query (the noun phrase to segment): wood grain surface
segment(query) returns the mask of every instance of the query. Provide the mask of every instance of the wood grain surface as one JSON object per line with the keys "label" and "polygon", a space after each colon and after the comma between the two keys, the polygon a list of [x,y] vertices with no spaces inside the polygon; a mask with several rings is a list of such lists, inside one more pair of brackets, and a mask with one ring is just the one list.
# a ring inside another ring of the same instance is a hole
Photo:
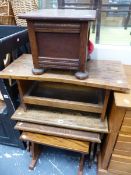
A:
{"label": "wood grain surface", "polygon": [[19,15],[20,18],[24,19],[28,19],[45,20],[62,20],[62,22],[65,21],[86,21],[95,20],[96,16],[96,11],[94,10],[81,10],[77,9],[79,10],[69,9],[42,9],[40,10],[34,11]]}
{"label": "wood grain surface", "polygon": [[74,129],[79,130],[91,131],[96,132],[104,133],[108,133],[108,128],[107,119],[106,119],[102,122],[99,116],[93,114],[83,115],[80,113],[74,112],[73,114],[73,111],[69,112],[59,112],[44,110],[42,106],[42,108],[30,107],[25,113],[22,107],[19,107],[14,114],[13,113],[12,119],[19,121],[32,122],[32,123],[43,124],[53,126],[57,126],[61,127]]}
{"label": "wood grain surface", "polygon": [[122,141],[127,142],[131,142],[131,135],[127,134],[124,134],[120,132],[118,137],[117,141],[121,141],[124,142]]}
{"label": "wood grain surface", "polygon": [[122,125],[121,130],[120,129],[121,133],[126,134],[130,134],[131,136],[131,126],[128,126]]}
{"label": "wood grain surface", "polygon": [[131,164],[129,163],[122,162],[118,161],[111,160],[111,162],[109,166],[109,171],[112,170],[116,171],[120,171],[124,173],[124,172],[131,173]]}
{"label": "wood grain surface", "polygon": [[[74,86],[62,83],[58,83],[38,82],[34,82],[32,86],[31,85],[29,89],[25,94],[25,91],[23,90],[24,95],[22,99],[23,102],[27,104],[34,104],[44,106],[56,107],[60,108],[69,109],[80,111],[92,112],[97,113],[103,113],[103,114],[105,118],[106,105],[105,108],[103,106],[103,100],[104,92],[101,90],[95,88],[91,88],[78,86]],[[25,82],[24,80],[20,80],[19,82]],[[97,98],[101,95],[101,99]],[[29,83],[30,85],[30,81],[25,81]],[[105,109],[103,112],[103,107]],[[21,83],[19,84],[23,84],[25,83]],[[21,85],[21,89],[23,88]]]}
{"label": "wood grain surface", "polygon": [[18,129],[19,130],[31,132],[38,133],[46,135],[50,135],[59,137],[75,139],[80,140],[94,142],[100,143],[101,142],[100,138],[100,134],[96,133],[82,131],[74,130],[69,129],[65,128],[56,127],[43,125],[30,123],[22,122],[17,122],[16,126],[15,124],[15,129]]}
{"label": "wood grain surface", "polygon": [[110,160],[114,147],[117,137],[117,133],[116,133],[110,132],[112,133],[109,133],[106,137],[104,142],[103,143],[101,150],[102,150],[101,153],[101,168],[106,170],[108,167]]}
{"label": "wood grain surface", "polygon": [[48,98],[40,97],[36,97],[27,95],[26,94],[23,98],[24,103],[29,104],[34,104],[44,106],[56,107],[60,108],[69,109],[83,111],[87,112],[102,113],[102,107],[104,106],[97,104],[93,104],[89,103],[79,102],[64,100],[56,99]]}
{"label": "wood grain surface", "polygon": [[116,149],[114,149],[113,153],[116,154],[124,156],[130,156],[131,158],[131,152],[129,151],[122,150]]}
{"label": "wood grain surface", "polygon": [[115,146],[115,149],[126,151],[130,151],[131,153],[131,142],[119,141],[118,140]]}
{"label": "wood grain surface", "polygon": [[123,171],[116,170],[112,169],[114,170],[110,169],[107,175],[130,175],[130,173]]}
{"label": "wood grain surface", "polygon": [[125,118],[131,118],[131,110],[127,110],[125,116]]}
{"label": "wood grain surface", "polygon": [[89,152],[89,142],[79,141],[71,139],[63,138],[52,136],[50,136],[39,134],[28,132],[23,132],[20,138],[21,139],[27,141],[29,141],[37,143],[46,145],[54,147],[66,149],[74,151],[83,153],[88,154]]}
{"label": "wood grain surface", "polygon": [[117,138],[120,129],[124,118],[125,113],[125,109],[123,108],[116,107],[114,100],[111,106],[110,105],[109,121],[108,120],[109,124],[109,129],[110,133],[106,136],[103,142],[101,150],[102,150],[101,153],[101,167],[106,170],[107,170],[108,166],[110,162],[111,156],[114,149],[114,148]]}
{"label": "wood grain surface", "polygon": [[131,118],[129,118],[125,117],[123,123],[124,126],[131,126]]}
{"label": "wood grain surface", "polygon": [[119,61],[114,61],[92,60],[87,63],[88,67],[87,67],[89,74],[89,78],[88,78],[84,80],[80,80],[76,79],[73,73],[64,71],[49,71],[45,73],[42,75],[33,75],[32,71],[33,65],[32,60],[32,56],[29,54],[24,54],[2,71],[0,73],[0,77],[3,78],[7,78],[16,79],[21,80],[19,79],[30,80],[45,81],[65,83],[85,86],[94,87],[112,90],[120,91],[124,92],[129,90],[127,81],[122,65]]}
{"label": "wood grain surface", "polygon": [[[116,106],[120,107],[131,108],[131,91],[130,89],[129,94],[119,93],[115,92],[117,93],[114,93]],[[129,65],[124,65],[124,68],[126,75],[129,87],[131,90],[131,72],[130,69],[131,71],[131,66]]]}
{"label": "wood grain surface", "polygon": [[111,160],[122,162],[129,163],[131,163],[131,157],[127,156],[118,155],[116,154],[112,154],[112,159]]}

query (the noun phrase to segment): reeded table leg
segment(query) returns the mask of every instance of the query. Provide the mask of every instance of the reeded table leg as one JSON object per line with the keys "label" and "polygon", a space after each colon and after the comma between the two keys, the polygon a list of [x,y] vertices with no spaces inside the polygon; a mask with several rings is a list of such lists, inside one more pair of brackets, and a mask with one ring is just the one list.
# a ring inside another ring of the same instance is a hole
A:
{"label": "reeded table leg", "polygon": [[84,164],[85,160],[85,155],[83,153],[80,159],[80,163],[79,166],[78,175],[83,175]]}
{"label": "reeded table leg", "polygon": [[40,154],[41,150],[40,145],[35,143],[31,142],[31,146],[32,158],[31,162],[29,166],[29,169],[33,170],[36,164]]}

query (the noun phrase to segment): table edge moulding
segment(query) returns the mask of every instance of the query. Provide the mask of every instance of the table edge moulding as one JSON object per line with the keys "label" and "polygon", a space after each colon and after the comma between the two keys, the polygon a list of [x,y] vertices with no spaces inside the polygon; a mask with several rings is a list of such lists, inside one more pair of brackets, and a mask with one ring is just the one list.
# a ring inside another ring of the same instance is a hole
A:
{"label": "table edge moulding", "polygon": [[129,92],[129,88],[126,76],[124,71],[123,66],[120,61],[91,60],[88,62],[89,68],[89,78],[84,80],[79,80],[74,77],[72,73],[73,72],[61,71],[48,71],[42,75],[34,75],[31,70],[33,66],[31,54],[23,54],[23,55],[13,62],[10,65],[0,72],[0,78],[8,79],[25,80],[32,80],[43,81],[72,84],[80,86],[91,87],[116,91],[125,92]]}
{"label": "table edge moulding", "polygon": [[61,20],[69,20],[73,21],[71,20],[78,21],[87,21],[91,20],[91,21],[96,19],[96,10],[84,10],[76,9],[78,10],[74,9],[42,9],[38,10],[30,12],[24,13],[19,15],[19,18],[31,19],[36,20],[36,19],[39,20],[54,20],[52,19]]}

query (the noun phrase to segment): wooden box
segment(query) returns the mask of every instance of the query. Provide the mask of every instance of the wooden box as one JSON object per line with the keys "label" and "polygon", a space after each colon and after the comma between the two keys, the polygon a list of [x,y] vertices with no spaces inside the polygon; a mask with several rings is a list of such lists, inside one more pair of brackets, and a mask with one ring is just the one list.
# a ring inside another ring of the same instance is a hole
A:
{"label": "wooden box", "polygon": [[86,78],[88,75],[86,68],[87,57],[88,53],[88,46],[90,26],[91,21],[95,20],[96,12],[92,10],[88,10],[54,9],[43,9],[45,10],[40,10],[20,15],[20,18],[23,18],[27,20],[27,22],[32,53],[34,66],[33,71],[34,74],[41,74],[47,69],[56,69],[73,70],[77,71],[76,77],[82,79]]}

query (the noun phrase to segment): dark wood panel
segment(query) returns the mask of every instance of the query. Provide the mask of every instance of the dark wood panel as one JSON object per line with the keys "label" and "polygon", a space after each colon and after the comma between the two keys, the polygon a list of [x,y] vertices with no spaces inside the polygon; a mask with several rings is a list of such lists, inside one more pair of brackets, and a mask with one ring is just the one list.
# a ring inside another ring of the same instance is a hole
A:
{"label": "dark wood panel", "polygon": [[69,58],[78,59],[79,57],[80,38],[79,34],[59,33],[42,33],[37,32],[36,35],[37,39],[38,47],[39,56],[49,57],[56,58]]}
{"label": "dark wood panel", "polygon": [[[69,62],[70,61],[72,63],[78,63],[79,60],[77,58],[73,59],[72,57],[72,59],[68,58],[55,58],[55,61],[58,62],[62,60],[64,62]],[[54,58],[50,57],[46,57],[39,56],[39,61],[44,61],[45,59],[46,58],[46,60],[50,61],[54,61]]]}
{"label": "dark wood panel", "polygon": [[[46,61],[48,60],[43,61],[39,61],[39,63],[42,67],[47,66],[46,67],[49,65],[50,66],[54,66],[55,69],[55,66],[62,66],[62,67],[66,66],[64,67],[69,66],[71,70],[72,65],[74,68],[75,66],[78,67],[79,66],[78,63],[73,63],[69,61],[70,62],[65,62],[62,60],[59,62],[56,61],[56,63],[54,58],[54,61]],[[44,66],[42,66],[42,65],[43,65]]]}
{"label": "dark wood panel", "polygon": [[63,63],[63,65],[51,64],[40,64],[38,65],[42,68],[48,69],[46,70],[53,68],[51,69],[56,69],[63,70],[61,69],[65,70],[69,70],[70,68],[70,72],[72,70],[73,71],[78,69],[78,66],[73,66],[69,65],[67,66],[66,64],[66,67]]}
{"label": "dark wood panel", "polygon": [[66,23],[62,23],[54,22],[53,24],[48,22],[49,23],[44,22],[46,23],[39,22],[35,22],[34,25],[35,27],[35,31],[38,32],[44,32],[51,33],[49,32],[54,33],[80,33],[80,24],[78,23],[70,23],[72,22]]}
{"label": "dark wood panel", "polygon": [[[66,62],[61,59],[62,60],[58,61],[54,59],[54,61],[46,61],[48,60],[43,61],[39,61],[39,64],[49,65],[47,64],[52,65],[64,66],[65,65],[66,66],[75,66],[73,67],[77,66],[78,68],[78,62],[72,62],[70,61]],[[63,64],[64,64],[64,65],[63,65]]]}
{"label": "dark wood panel", "polygon": [[86,70],[87,57],[88,53],[88,48],[87,50],[88,46],[89,37],[88,39],[89,32],[88,27],[89,24],[87,23],[83,23],[81,24],[80,35],[80,44],[79,51],[80,49],[79,56],[79,63],[80,61],[79,69],[80,71],[85,72]]}

